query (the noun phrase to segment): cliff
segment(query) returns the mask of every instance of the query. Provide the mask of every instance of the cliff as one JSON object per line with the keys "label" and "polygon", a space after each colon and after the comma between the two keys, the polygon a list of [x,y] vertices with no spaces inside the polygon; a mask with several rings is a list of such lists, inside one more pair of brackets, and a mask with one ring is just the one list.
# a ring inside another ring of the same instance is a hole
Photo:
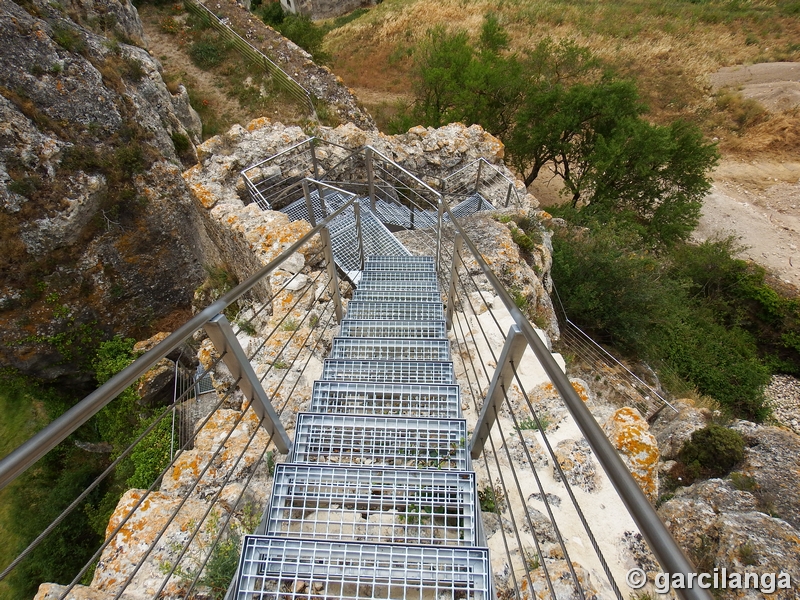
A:
{"label": "cliff", "polygon": [[19,4],[4,0],[0,2],[0,219],[3,252],[0,263],[0,362],[45,379],[75,382],[75,367],[85,366],[87,348],[112,333],[137,334],[178,310],[188,311],[192,292],[203,278],[202,263],[210,259],[211,246],[204,243],[195,210],[180,175],[183,161],[194,161],[194,144],[199,142],[200,123],[182,86],[172,94],[160,76],[160,64],[143,49],[143,32],[135,9],[128,1],[106,0],[55,4],[36,0]]}

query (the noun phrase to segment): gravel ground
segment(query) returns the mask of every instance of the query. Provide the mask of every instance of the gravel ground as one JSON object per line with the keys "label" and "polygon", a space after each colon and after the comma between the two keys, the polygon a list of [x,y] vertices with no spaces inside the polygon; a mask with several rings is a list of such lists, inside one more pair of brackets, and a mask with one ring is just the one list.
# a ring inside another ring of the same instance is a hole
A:
{"label": "gravel ground", "polygon": [[790,376],[784,375],[776,375],[772,379],[770,384],[765,391],[769,404],[772,408],[774,418],[791,429],[796,433],[800,434],[800,380]]}

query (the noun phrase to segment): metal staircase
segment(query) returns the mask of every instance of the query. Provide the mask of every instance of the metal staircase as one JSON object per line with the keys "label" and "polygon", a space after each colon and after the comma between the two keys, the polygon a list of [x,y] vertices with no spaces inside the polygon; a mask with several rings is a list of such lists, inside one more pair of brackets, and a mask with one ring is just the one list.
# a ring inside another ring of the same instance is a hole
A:
{"label": "metal staircase", "polygon": [[241,557],[235,598],[242,600],[285,597],[364,598],[487,599],[491,597],[491,570],[481,526],[475,479],[468,454],[466,422],[461,418],[460,393],[455,381],[433,257],[371,256],[366,259],[362,276],[324,367],[322,379],[315,382],[310,412],[298,415],[294,444],[288,463],[277,465],[272,496],[258,533],[246,538]]}

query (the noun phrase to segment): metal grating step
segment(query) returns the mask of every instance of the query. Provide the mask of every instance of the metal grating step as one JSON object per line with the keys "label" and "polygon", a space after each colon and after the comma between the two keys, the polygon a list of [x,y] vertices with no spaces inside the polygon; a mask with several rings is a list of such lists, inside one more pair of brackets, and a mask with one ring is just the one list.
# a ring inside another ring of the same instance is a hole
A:
{"label": "metal grating step", "polygon": [[467,432],[465,420],[362,416],[301,413],[298,417],[291,462],[316,464],[423,469],[465,470],[469,467],[466,446]]}
{"label": "metal grating step", "polygon": [[331,600],[353,600],[360,598],[419,600],[491,600],[491,576],[488,549],[472,548],[418,546],[279,539],[262,536],[246,536],[239,565],[236,600],[277,600],[281,598],[302,599],[323,598]]}
{"label": "metal grating step", "polygon": [[450,344],[448,340],[426,339],[409,339],[338,337],[333,339],[333,343],[329,358],[341,359],[394,360],[408,360],[445,361],[450,359]]}
{"label": "metal grating step", "polygon": [[326,359],[323,366],[322,379],[334,381],[367,381],[379,383],[417,383],[450,384],[456,383],[452,361],[381,361],[337,359]]}
{"label": "metal grating step", "polygon": [[[337,265],[344,271],[348,273],[361,272],[361,258],[359,252],[358,229],[355,225],[355,215],[353,207],[349,207],[330,224],[331,243]],[[375,255],[383,255],[410,256],[409,252],[405,247],[369,210],[367,204],[361,203],[360,208],[362,239],[364,256]]]}
{"label": "metal grating step", "polygon": [[339,336],[344,337],[402,338],[443,339],[447,338],[446,324],[444,320],[437,321],[405,322],[391,322],[375,320],[349,320],[345,319],[341,322]]}
{"label": "metal grating step", "polygon": [[406,257],[388,256],[369,256],[365,262],[365,271],[390,271],[394,272],[401,271],[435,271],[435,259],[431,256],[410,256]]}
{"label": "metal grating step", "polygon": [[373,280],[363,281],[363,277],[357,284],[357,290],[388,292],[416,291],[419,292],[439,292],[438,282],[434,280],[427,281],[417,280],[410,280],[406,281],[400,280],[376,281]]}
{"label": "metal grating step", "polygon": [[[401,302],[442,302],[442,297],[438,291],[432,291],[428,292],[424,291],[403,290],[401,291],[395,291],[391,292],[391,300]],[[384,301],[389,298],[389,294],[385,291],[377,291],[367,290],[359,287],[353,293],[352,301]]]}
{"label": "metal grating step", "polygon": [[460,387],[455,385],[399,384],[379,384],[364,382],[339,382],[318,380],[314,384],[311,401],[310,411],[317,413],[327,413],[402,416],[441,418],[455,418],[460,416]]}
{"label": "metal grating step", "polygon": [[422,281],[426,282],[430,281],[437,282],[437,275],[435,271],[425,271],[411,270],[399,272],[395,271],[381,271],[364,271],[362,282],[377,282],[398,281],[402,282],[415,281]]}
{"label": "metal grating step", "polygon": [[348,304],[345,318],[355,320],[394,320],[415,321],[438,320],[444,319],[444,310],[442,302],[428,303],[406,302],[382,302],[352,301]]}
{"label": "metal grating step", "polygon": [[[322,221],[326,216],[339,208],[349,199],[335,192],[329,191],[325,194],[325,206],[326,210],[324,215],[319,199],[318,191],[315,189],[310,192],[312,203],[312,207],[316,222]],[[308,210],[302,191],[300,191],[301,197],[297,200],[278,210],[289,216],[290,221],[304,220],[309,221]]]}
{"label": "metal grating step", "polygon": [[380,469],[288,464],[276,465],[265,535],[299,538],[319,538],[341,540],[461,546],[474,546],[477,542],[477,522],[478,514],[474,472],[400,469]]}
{"label": "metal grating step", "polygon": [[495,207],[478,193],[477,192],[451,209],[451,213],[457,218],[484,211],[496,209]]}

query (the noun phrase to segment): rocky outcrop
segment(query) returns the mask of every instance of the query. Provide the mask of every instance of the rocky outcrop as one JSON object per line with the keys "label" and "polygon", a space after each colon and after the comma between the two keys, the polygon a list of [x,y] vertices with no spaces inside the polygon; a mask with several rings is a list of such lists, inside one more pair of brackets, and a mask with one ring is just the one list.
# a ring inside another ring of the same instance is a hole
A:
{"label": "rocky outcrop", "polygon": [[634,478],[650,501],[654,503],[659,497],[658,486],[659,447],[646,422],[635,408],[625,407],[616,411],[603,426],[604,432],[619,453]]}
{"label": "rocky outcrop", "polygon": [[671,403],[676,408],[677,412],[667,409],[661,411],[651,427],[651,432],[655,435],[662,458],[667,460],[676,459],[684,443],[691,439],[692,433],[707,426],[712,416],[708,409],[697,408],[691,399],[678,399]]}
{"label": "rocky outcrop", "polygon": [[5,50],[0,57],[0,236],[7,251],[0,261],[0,335],[7,342],[0,350],[1,362],[48,379],[70,378],[70,384],[78,383],[83,350],[110,333],[137,334],[159,318],[180,307],[188,307],[192,291],[202,279],[201,262],[214,262],[214,250],[204,237],[196,211],[180,175],[181,165],[171,138],[177,135],[199,142],[199,123],[184,91],[171,95],[161,78],[158,64],[141,48],[126,43],[143,39],[135,8],[127,2],[100,0],[93,3],[0,2],[0,42]]}
{"label": "rocky outcrop", "polygon": [[[681,489],[658,510],[659,514],[675,538],[693,560],[699,571],[710,572],[716,568],[741,573],[788,573],[794,583],[800,576],[800,570],[796,558],[800,550],[800,532],[787,522],[764,513],[757,497],[750,491],[736,489],[729,481],[713,479]],[[725,597],[740,599],[765,597],[756,589],[728,589]],[[790,600],[795,598],[796,589],[777,589],[770,598]]]}

